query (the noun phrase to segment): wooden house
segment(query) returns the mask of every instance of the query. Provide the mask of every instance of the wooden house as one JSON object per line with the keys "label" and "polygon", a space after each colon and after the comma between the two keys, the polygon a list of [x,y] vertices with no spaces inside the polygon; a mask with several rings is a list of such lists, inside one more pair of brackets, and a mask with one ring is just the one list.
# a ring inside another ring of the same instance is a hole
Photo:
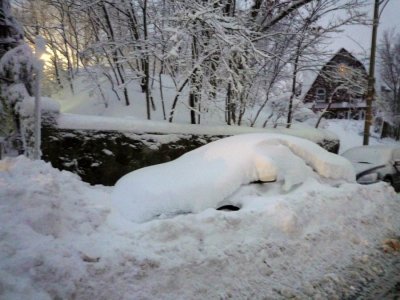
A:
{"label": "wooden house", "polygon": [[324,65],[318,74],[304,98],[304,103],[309,103],[314,112],[328,111],[326,117],[331,118],[344,118],[365,119],[366,103],[367,80],[368,76],[364,65],[350,53],[346,49],[342,48]]}

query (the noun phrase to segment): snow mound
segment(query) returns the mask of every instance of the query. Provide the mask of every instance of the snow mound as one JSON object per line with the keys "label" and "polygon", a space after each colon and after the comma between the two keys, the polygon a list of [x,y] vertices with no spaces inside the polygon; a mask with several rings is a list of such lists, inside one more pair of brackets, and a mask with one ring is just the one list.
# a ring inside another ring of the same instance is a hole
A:
{"label": "snow mound", "polygon": [[137,170],[124,176],[116,183],[112,196],[113,204],[117,211],[127,219],[134,222],[143,222],[159,217],[192,212],[199,212],[208,208],[216,208],[243,185],[256,181],[277,181],[282,183],[282,189],[287,192],[303,182],[308,178],[320,176],[336,180],[354,181],[355,175],[351,163],[344,158],[328,152],[310,141],[290,136],[275,134],[248,134],[226,138],[209,144],[187,153],[174,161]]}
{"label": "snow mound", "polygon": [[[358,284],[364,284],[385,273],[398,275],[397,264],[392,264],[394,270],[382,269],[385,265],[376,259],[386,254],[376,248],[385,238],[397,236],[400,225],[400,204],[398,196],[390,186],[382,182],[366,186],[350,183],[344,183],[331,186],[316,176],[310,177],[295,189],[282,193],[282,182],[241,186],[228,200],[244,204],[241,210],[232,213],[208,209],[196,214],[190,214],[138,224],[127,221],[117,228],[109,219],[112,205],[110,198],[111,188],[84,184],[76,175],[54,169],[50,164],[19,157],[0,161],[0,299],[263,299],[335,299],[350,299]],[[271,143],[271,154],[286,148],[283,143]],[[209,151],[198,149],[199,155],[221,156],[217,150]],[[231,157],[240,150],[233,148],[226,156]],[[155,182],[151,181],[142,188],[150,189]],[[254,152],[265,153],[256,147]],[[264,150],[266,142],[259,147]]]}
{"label": "snow mound", "polygon": [[[12,159],[8,158],[0,161],[0,270],[0,299],[53,299],[58,297],[52,297],[36,289],[32,281],[39,282],[43,287],[53,280],[66,283],[58,291],[59,299],[69,299],[73,297],[67,292],[76,288],[72,282],[78,280],[83,271],[77,244],[71,245],[66,243],[63,239],[68,236],[87,235],[105,221],[108,210],[104,206],[105,194],[87,184],[82,182],[77,175],[52,168],[50,164],[42,161],[32,161],[23,156]],[[103,200],[103,205],[99,204],[99,199]],[[1,294],[3,288],[8,292]],[[35,272],[28,273],[33,268]]]}

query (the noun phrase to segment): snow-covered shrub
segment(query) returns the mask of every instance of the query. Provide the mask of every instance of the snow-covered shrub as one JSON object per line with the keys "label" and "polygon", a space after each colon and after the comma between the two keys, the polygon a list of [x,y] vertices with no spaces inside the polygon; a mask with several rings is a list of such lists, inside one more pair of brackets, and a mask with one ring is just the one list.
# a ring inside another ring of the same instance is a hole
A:
{"label": "snow-covered shrub", "polygon": [[24,152],[28,155],[32,152],[28,149],[32,146],[32,135],[33,117],[26,114],[23,110],[23,102],[31,100],[26,99],[33,93],[34,71],[35,70],[34,59],[32,52],[28,45],[22,44],[10,50],[3,55],[0,60],[0,76],[2,79],[0,86],[0,121],[5,124],[0,133],[4,139],[4,144],[5,152],[17,151],[19,154]]}

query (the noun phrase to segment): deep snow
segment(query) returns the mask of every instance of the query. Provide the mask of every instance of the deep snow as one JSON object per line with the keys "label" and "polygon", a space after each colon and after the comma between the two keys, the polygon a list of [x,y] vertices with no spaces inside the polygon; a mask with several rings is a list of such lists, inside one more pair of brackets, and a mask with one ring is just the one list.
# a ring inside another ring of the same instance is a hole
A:
{"label": "deep snow", "polygon": [[[384,239],[398,235],[400,224],[400,206],[398,195],[385,183],[364,186],[310,176],[299,186],[286,192],[282,190],[282,182],[244,186],[231,196],[232,201],[251,203],[252,210],[243,209],[236,212],[225,212],[209,208],[194,214],[188,214],[137,224],[116,217],[111,200],[112,188],[88,185],[71,173],[58,171],[42,161],[31,161],[23,157],[0,160],[0,299],[213,299],[217,298],[254,299],[285,299],[295,296],[301,299],[344,298],[354,292],[354,285],[365,279],[363,269],[355,268],[347,272],[355,263],[373,267],[367,268],[368,276],[378,276],[383,271],[374,265],[378,247]],[[188,202],[193,196],[187,191]]]}
{"label": "deep snow", "polygon": [[[121,214],[128,219],[135,222],[143,222],[160,215],[173,215],[181,212],[200,212],[207,208],[217,208],[223,205],[229,204],[229,197],[242,186],[255,181],[269,182],[274,181],[282,184],[282,192],[288,192],[309,178],[318,177],[312,170],[316,171],[321,177],[340,180],[355,181],[355,175],[353,167],[349,161],[337,155],[332,154],[310,141],[285,135],[263,133],[265,134],[256,134],[238,135],[213,142],[190,152],[171,162],[140,169],[124,176],[116,183],[113,194],[113,203]],[[234,204],[249,210],[255,209],[242,200]]]}
{"label": "deep snow", "polygon": [[[324,123],[325,124],[324,129],[330,131],[338,136],[340,140],[340,148],[339,153],[342,153],[351,148],[360,146],[363,144],[363,140],[364,120],[346,120],[332,119],[330,120],[325,120]],[[400,142],[394,140],[390,138],[386,138],[380,139],[379,134],[375,133],[372,126],[369,142],[369,145],[391,144],[400,146]]]}
{"label": "deep snow", "polygon": [[[51,96],[59,102],[63,113],[76,114],[88,116],[96,116],[120,118],[135,120],[144,120],[147,116],[145,95],[142,91],[138,81],[132,81],[126,85],[131,104],[127,107],[123,101],[118,101],[110,86],[104,78],[100,82],[107,104],[100,96],[99,91],[93,81],[83,74],[78,74],[74,82],[74,93],[69,92],[68,89],[63,89]],[[174,82],[168,75],[162,75],[163,93],[165,112],[162,108],[159,82],[157,78],[152,85],[152,95],[154,99],[155,110],[151,110],[151,120],[165,122],[173,111],[173,122],[180,124],[190,124],[190,108],[188,104],[188,87],[179,92],[177,90],[180,85],[175,86]],[[265,101],[260,95],[247,106],[242,119],[242,125],[247,126],[254,122],[255,127],[262,127],[263,123],[267,121],[267,127],[271,127],[275,124],[286,125],[286,114],[281,111],[286,109],[290,94],[290,87],[286,87],[284,82],[282,86],[276,90],[264,108],[258,113],[261,103]],[[225,95],[218,94],[214,100],[202,101],[200,117],[202,125],[212,126],[226,124],[225,117]],[[293,120],[296,124],[300,120],[304,120],[315,117],[311,110],[306,107],[297,97],[293,103]],[[171,109],[176,95],[180,96],[175,108]],[[310,121],[314,127],[317,120]]]}
{"label": "deep snow", "polygon": [[[385,183],[362,186],[351,182],[354,175],[344,164],[328,167],[326,173],[317,168],[324,161],[333,162],[339,158],[316,149],[314,145],[302,152],[302,148],[281,141],[275,144],[266,141],[261,148],[253,147],[232,151],[237,144],[225,145],[214,156],[227,158],[233,169],[219,168],[218,164],[202,165],[203,149],[173,162],[163,176],[152,176],[164,172],[161,166],[151,167],[152,172],[139,170],[122,189],[134,195],[143,190],[156,193],[156,209],[162,201],[169,200],[175,209],[155,212],[144,207],[150,214],[139,223],[129,221],[131,214],[126,210],[127,218],[123,217],[127,205],[115,205],[119,187],[89,186],[72,173],[58,171],[42,161],[31,161],[23,157],[0,160],[0,299],[283,299],[295,297],[302,299],[342,299],[354,294],[357,287],[385,273],[380,259],[387,259],[389,255],[379,250],[383,240],[400,235],[400,197]],[[118,126],[122,129],[133,126],[146,132],[150,129],[192,131],[190,125],[136,120],[124,106],[110,105],[108,112],[100,105],[74,97],[73,101],[62,103],[66,111],[118,116],[118,121],[97,116],[78,116],[63,114],[60,118],[60,125],[65,127],[78,126]],[[330,120],[323,123],[342,139],[340,153],[351,147],[361,145],[362,121]],[[216,207],[225,201],[242,206],[238,212],[216,211]],[[267,170],[263,179],[279,179],[273,183],[246,185],[249,181],[259,178],[259,170]],[[227,172],[224,183],[218,187],[210,183],[222,172]],[[192,175],[205,182],[201,185],[187,185]],[[195,129],[205,131],[224,131],[227,127],[211,128],[202,126]],[[180,113],[175,120],[187,123],[187,114]],[[390,140],[382,141],[372,138],[371,143],[394,143]],[[238,173],[237,162],[249,173]],[[204,124],[221,124],[219,117]],[[143,207],[136,197],[130,205]],[[193,164],[185,167],[183,173],[181,166],[186,160]],[[205,196],[215,197],[212,202],[204,203]],[[161,114],[158,110],[155,120],[161,120]],[[124,111],[126,118],[120,119],[120,111]],[[285,172],[278,172],[278,167],[285,168]],[[310,141],[316,136],[306,136]],[[252,155],[253,159],[249,159],[244,155]]]}

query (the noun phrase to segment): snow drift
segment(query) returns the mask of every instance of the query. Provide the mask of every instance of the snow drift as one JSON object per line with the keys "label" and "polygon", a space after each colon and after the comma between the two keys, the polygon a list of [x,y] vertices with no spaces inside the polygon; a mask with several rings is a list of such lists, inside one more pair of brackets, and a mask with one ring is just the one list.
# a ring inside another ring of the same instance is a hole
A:
{"label": "snow drift", "polygon": [[[137,170],[126,175],[117,182],[112,197],[113,203],[118,212],[129,220],[136,222],[143,222],[161,216],[167,216],[182,213],[199,212],[208,208],[217,208],[227,201],[226,199],[242,186],[254,181],[277,181],[282,183],[282,187],[285,192],[302,183],[308,178],[320,176],[336,180],[355,181],[355,175],[351,163],[344,158],[328,152],[310,141],[290,136],[275,134],[249,134],[230,137],[209,144],[187,153],[174,161]],[[237,205],[243,206],[244,202]]]}
{"label": "snow drift", "polygon": [[[389,272],[378,259],[384,255],[378,248],[383,239],[397,235],[400,227],[400,204],[398,196],[385,182],[366,186],[350,183],[330,185],[322,178],[308,178],[297,188],[282,193],[282,182],[244,186],[231,196],[232,201],[240,201],[247,204],[238,212],[225,212],[207,209],[197,214],[182,215],[172,218],[137,224],[130,222],[117,226],[109,221],[111,206],[110,197],[111,189],[101,186],[90,186],[71,173],[55,169],[41,161],[31,161],[23,157],[0,160],[0,299],[251,299],[287,299],[293,297],[300,299],[348,299],[359,285]],[[151,182],[144,184],[143,188],[150,189]]]}

